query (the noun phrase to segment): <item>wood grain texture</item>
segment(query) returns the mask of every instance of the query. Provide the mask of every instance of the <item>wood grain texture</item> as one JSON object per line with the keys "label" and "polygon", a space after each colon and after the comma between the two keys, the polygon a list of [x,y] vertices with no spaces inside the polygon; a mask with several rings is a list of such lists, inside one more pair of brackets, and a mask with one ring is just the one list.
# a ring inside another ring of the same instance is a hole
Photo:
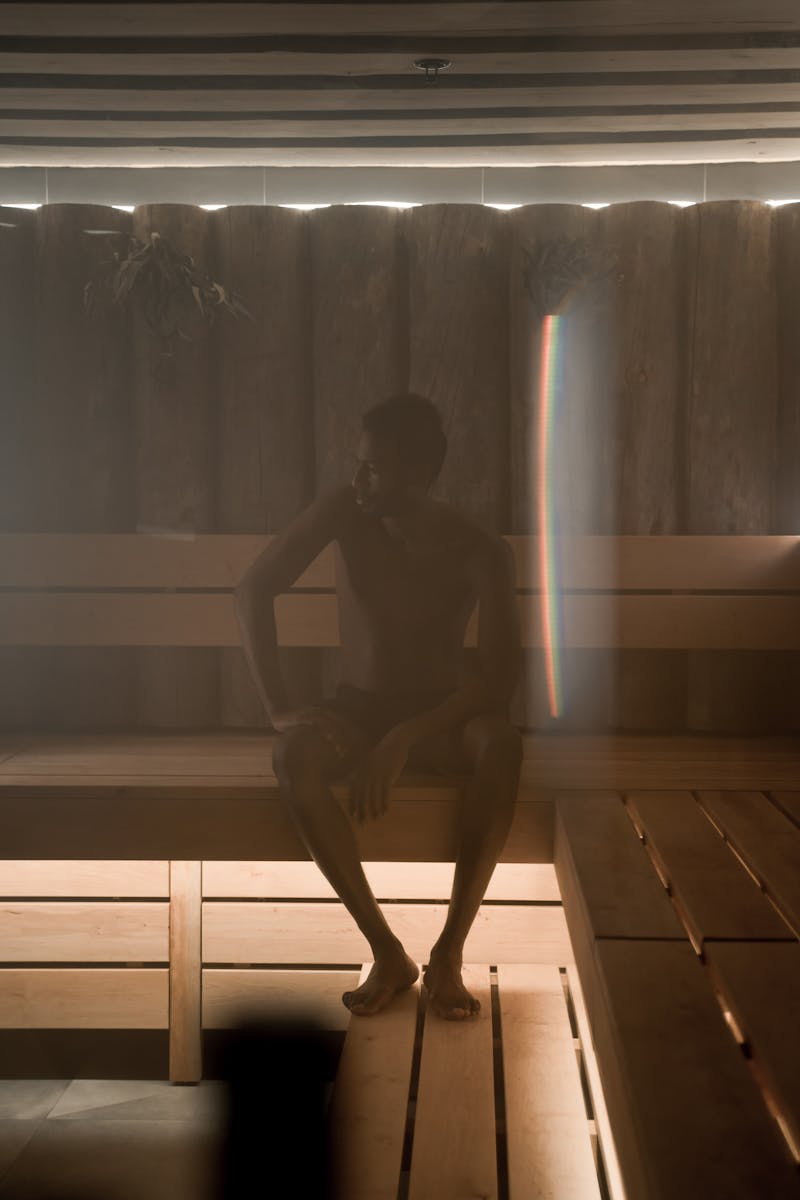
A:
{"label": "wood grain texture", "polygon": [[796,1147],[800,1147],[800,1038],[796,1013],[800,1010],[800,948],[796,941],[786,944],[738,942],[714,942],[708,945],[707,958],[721,992],[750,1048],[756,1070],[768,1089]]}
{"label": "wood grain texture", "polygon": [[[131,228],[131,215],[105,206],[65,204],[42,207],[36,214],[35,259],[32,275],[35,309],[33,333],[35,348],[29,413],[24,418],[29,433],[27,469],[34,483],[31,511],[22,515],[22,527],[50,531],[120,531],[130,528],[133,515],[134,464],[130,450],[132,429],[129,340],[122,315],[101,305],[90,318],[83,310],[83,288],[125,239],[87,233],[97,229],[123,233]],[[57,648],[33,659],[38,695],[29,721],[51,727],[80,724],[97,728],[123,725],[135,719],[133,662],[130,656],[115,650],[79,654]],[[24,389],[11,403],[12,410],[25,403]]]}
{"label": "wood grain texture", "polygon": [[[336,1194],[354,1200],[394,1200],[397,1194],[405,1132],[419,993],[419,983],[398,997],[382,1015],[380,1032],[368,1019],[351,1019],[338,1067],[329,1116],[329,1126],[334,1149],[333,1174]],[[359,982],[365,980],[372,962],[363,965]]]}
{"label": "wood grain texture", "polygon": [[657,860],[661,874],[692,933],[697,949],[702,948],[708,939],[768,939],[791,940],[793,935],[727,846],[689,792],[638,793],[626,796],[627,806],[638,826],[643,829],[648,848]]}
{"label": "wood grain texture", "polygon": [[472,965],[463,969],[463,983],[481,1005],[480,1012],[468,1020],[446,1021],[434,1015],[429,1004],[426,1008],[409,1184],[409,1200],[425,1200],[433,1195],[446,1200],[459,1200],[464,1196],[478,1196],[496,1200],[497,1190],[491,1007],[488,965]]}
{"label": "wood grain texture", "polygon": [[[594,30],[611,34],[723,32],[734,26],[741,31],[788,31],[800,29],[800,18],[791,0],[770,0],[754,10],[747,0],[708,0],[700,11],[685,0],[676,3],[654,0],[642,9],[617,0],[594,0],[576,12],[574,3],[561,0],[534,0],[510,3],[420,3],[384,5],[337,4],[334,11],[329,6],[280,3],[257,9],[252,4],[230,3],[222,15],[213,4],[198,4],[191,31],[200,37],[261,35],[316,34],[398,35],[411,33],[430,34],[443,31],[486,35],[527,33],[533,28],[554,35]],[[87,3],[37,3],[33,11],[31,4],[9,3],[3,15],[7,35],[37,35],[45,25],[50,35],[139,36],[178,36],[186,34],[185,15],[177,3],[123,3],[99,9]]]}
{"label": "wood grain texture", "polygon": [[[608,483],[616,498],[616,532],[620,534],[676,534],[680,528],[683,481],[681,466],[684,414],[681,402],[686,380],[686,340],[684,336],[686,270],[683,211],[670,204],[645,202],[613,205],[598,214],[607,257],[611,263],[610,311],[613,322],[608,334],[611,347],[608,369],[616,385],[610,395],[617,434],[617,450]],[[616,729],[676,730],[686,723],[686,656],[680,652],[663,653],[623,651],[614,656],[614,701],[612,723]]]}
{"label": "wood grain texture", "polygon": [[164,968],[83,969],[35,968],[0,968],[0,1028],[15,1029],[166,1029],[168,1025],[168,971]]}
{"label": "wood grain texture", "polygon": [[4,901],[0,907],[0,959],[6,962],[106,962],[110,961],[155,962],[168,960],[168,920],[167,905],[161,902],[41,901]]}
{"label": "wood grain texture", "polygon": [[[540,577],[539,502],[540,472],[543,466],[539,446],[542,397],[540,393],[543,318],[563,303],[569,284],[564,265],[564,247],[584,243],[593,214],[579,205],[526,205],[508,214],[509,246],[509,445],[510,528],[516,536],[513,544],[524,553],[516,555],[517,587]],[[525,672],[512,709],[512,717],[520,724],[545,729],[552,723],[547,694],[544,658],[541,653],[529,650],[524,651]],[[552,559],[559,569],[562,586],[568,586],[565,559],[573,556],[563,553],[561,539]],[[560,505],[554,506],[558,533],[565,536],[564,515]],[[554,410],[556,436],[563,435],[563,421],[559,421],[559,412],[566,400]],[[562,487],[560,470],[551,463],[553,485]]]}
{"label": "wood grain texture", "polygon": [[589,1089],[594,1120],[606,1178],[611,1196],[625,1197],[617,1148],[609,1118],[604,1086],[601,1080],[587,1009],[577,965],[567,964],[566,976],[581,1047],[581,1054]]}
{"label": "wood grain texture", "polygon": [[[137,530],[142,532],[181,533],[210,531],[214,526],[217,484],[216,443],[216,415],[212,344],[199,316],[187,311],[180,316],[190,342],[175,338],[171,345],[150,333],[137,313],[134,347],[137,454]],[[140,722],[146,726],[216,725],[218,718],[218,666],[215,652],[178,649],[146,649],[139,653],[138,705]],[[142,241],[148,241],[153,231],[170,240],[178,252],[191,256],[199,267],[210,272],[211,244],[208,214],[193,205],[155,204],[138,207],[134,215],[133,232]]]}
{"label": "wood grain texture", "polygon": [[787,1198],[797,1193],[796,1166],[725,1023],[702,966],[686,941],[601,940],[595,948],[610,1034],[595,1041],[602,1072],[609,1058],[616,1058],[624,1091],[608,1090],[607,1101],[618,1144],[626,1187],[638,1171],[646,1182],[642,1194],[657,1200],[682,1194],[749,1198],[754,1195]]}
{"label": "wood grain texture", "polygon": [[[4,853],[21,859],[62,858],[67,854],[77,859],[119,857],[167,859],[190,854],[196,859],[253,857],[296,860],[309,857],[274,784],[255,783],[251,786],[220,777],[210,788],[202,775],[186,785],[131,785],[117,778],[90,785],[75,780],[48,788],[15,785],[4,794],[0,808]],[[390,797],[390,811],[384,819],[356,830],[361,860],[454,861],[458,846],[456,792],[435,779],[410,788],[398,788]],[[553,861],[552,801],[534,798],[517,806],[501,859],[510,863]],[[344,787],[336,787],[335,796],[341,802],[347,794]],[[109,818],[111,799],[114,817]]]}
{"label": "wood grain texture", "polygon": [[502,1036],[510,1196],[532,1194],[557,1200],[599,1200],[600,1190],[589,1138],[589,1129],[560,972],[551,966],[498,965],[498,985]]}
{"label": "wood grain texture", "polygon": [[720,828],[791,925],[796,935],[800,936],[800,830],[760,792],[725,792],[701,791],[698,796],[702,806]]}
{"label": "wood grain texture", "polygon": [[[316,494],[353,478],[363,412],[388,396],[407,389],[406,309],[399,212],[362,206],[349,207],[337,205],[312,214],[310,224],[312,341],[311,356],[314,404],[313,431]],[[340,675],[338,650],[325,650],[320,656],[321,672],[319,683],[323,696],[333,694]]]}
{"label": "wood grain texture", "polygon": [[[693,297],[690,319],[691,342],[687,424],[688,463],[686,509],[687,533],[766,533],[774,532],[777,419],[778,415],[777,302],[774,274],[773,212],[766,204],[743,201],[714,203],[684,211],[685,220],[696,227],[696,248],[690,279]],[[785,691],[785,664],[755,655],[743,660],[702,653],[690,656],[688,728],[698,730],[712,728],[725,732],[762,731],[775,727],[777,714],[768,698]]]}
{"label": "wood grain texture", "polygon": [[0,861],[0,895],[7,897],[131,897],[166,898],[169,894],[169,875],[167,862],[129,861],[90,861],[50,860],[17,861],[7,859]]}
{"label": "wood grain texture", "polygon": [[[247,962],[349,964],[358,962],[368,944],[343,905],[330,903],[204,901],[203,906],[203,961],[210,964]],[[478,962],[492,955],[505,962],[544,962],[559,965],[572,959],[561,907],[552,906],[495,906],[483,904],[467,939],[464,956],[466,962]],[[446,906],[434,904],[397,904],[382,906],[387,920],[413,959],[425,962],[445,920]]]}
{"label": "wood grain texture", "polygon": [[[314,862],[231,862],[209,861],[203,863],[203,893],[206,898],[245,898],[254,897],[294,899],[333,899],[337,895]],[[374,894],[380,900],[418,899],[447,900],[451,894],[454,863],[384,862],[367,862],[364,870]],[[496,866],[485,895],[485,900],[558,901],[559,895],[553,867],[550,863],[527,864],[501,863]],[[0,873],[0,887],[7,876],[4,868]]]}
{"label": "wood grain texture", "polygon": [[170,861],[169,941],[169,1074],[171,1082],[190,1083],[198,1082],[202,1076],[201,1010],[202,864],[197,861]]}
{"label": "wood grain texture", "polygon": [[[223,313],[217,324],[217,386],[219,425],[218,528],[239,533],[279,533],[314,497],[314,473],[308,232],[307,215],[275,206],[231,206],[212,215],[210,219],[217,276],[227,288],[239,294],[253,318],[233,320]],[[220,714],[222,725],[261,727],[269,724],[240,650],[220,652]],[[294,700],[311,696],[319,687],[313,651],[282,649],[279,653],[286,683]]]}
{"label": "wood grain texture", "polygon": [[508,229],[500,213],[478,205],[439,205],[410,209],[403,214],[404,243],[408,261],[408,383],[410,390],[428,396],[439,409],[448,441],[447,454],[433,493],[499,533],[508,527],[509,430],[507,420],[509,381],[507,334],[508,292]]}
{"label": "wood grain texture", "polygon": [[684,934],[671,906],[665,890],[658,878],[619,797],[612,794],[601,795],[588,793],[584,795],[559,795],[556,802],[555,867],[562,895],[569,893],[585,918],[592,938],[630,938],[681,939]]}
{"label": "wood grain texture", "polygon": [[[65,587],[87,591],[109,589],[227,590],[235,587],[255,558],[269,546],[273,534],[86,534],[0,533],[0,587],[33,590]],[[800,550],[796,535],[563,535],[554,542],[560,565],[560,582],[566,591],[581,591],[734,592],[764,593],[800,591]],[[521,591],[541,590],[541,543],[535,534],[503,533],[515,562],[516,587]],[[289,591],[332,590],[335,586],[335,552],[329,545],[303,573]],[[527,435],[517,431],[512,441],[516,452]]]}
{"label": "wood grain texture", "polygon": [[250,1016],[278,1019],[303,1013],[326,1030],[346,1031],[350,1020],[350,1013],[341,1000],[342,993],[358,985],[358,972],[354,969],[345,970],[207,969],[202,970],[202,1028],[215,1029],[231,1027]]}

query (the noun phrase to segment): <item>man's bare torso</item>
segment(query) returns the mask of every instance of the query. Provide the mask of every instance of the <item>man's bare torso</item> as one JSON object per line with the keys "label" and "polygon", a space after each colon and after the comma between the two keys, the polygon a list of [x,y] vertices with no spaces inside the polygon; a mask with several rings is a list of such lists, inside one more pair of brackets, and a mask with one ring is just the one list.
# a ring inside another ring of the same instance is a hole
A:
{"label": "man's bare torso", "polygon": [[486,534],[460,513],[443,503],[431,501],[431,517],[424,539],[410,547],[388,533],[379,517],[361,512],[352,500],[347,506],[336,542],[336,579],[341,637],[343,682],[380,694],[416,693],[452,690],[459,684],[464,653],[464,633],[477,596],[470,575],[470,564]]}

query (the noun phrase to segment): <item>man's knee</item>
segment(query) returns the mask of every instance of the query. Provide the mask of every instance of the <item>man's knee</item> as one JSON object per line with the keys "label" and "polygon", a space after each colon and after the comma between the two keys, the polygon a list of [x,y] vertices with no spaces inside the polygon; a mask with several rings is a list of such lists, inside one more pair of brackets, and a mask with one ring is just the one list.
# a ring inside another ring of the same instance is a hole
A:
{"label": "man's knee", "polygon": [[282,783],[289,784],[308,776],[318,775],[324,771],[327,753],[327,747],[321,732],[311,725],[297,725],[282,733],[274,744],[272,754],[273,770],[277,779]]}
{"label": "man's knee", "polygon": [[523,741],[519,730],[505,716],[495,713],[485,713],[471,718],[464,727],[464,744],[469,757],[474,767],[489,766],[495,768],[517,769],[521,764],[523,753]]}

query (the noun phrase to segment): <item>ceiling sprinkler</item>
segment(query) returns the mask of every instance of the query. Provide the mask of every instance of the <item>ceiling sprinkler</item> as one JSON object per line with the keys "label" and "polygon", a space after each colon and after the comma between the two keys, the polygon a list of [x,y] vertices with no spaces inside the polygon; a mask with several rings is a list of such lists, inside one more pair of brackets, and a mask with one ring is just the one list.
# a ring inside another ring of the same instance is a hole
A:
{"label": "ceiling sprinkler", "polygon": [[440,58],[422,58],[414,61],[413,66],[417,69],[425,72],[425,77],[426,83],[435,84],[438,80],[438,75],[439,71],[449,69],[452,65],[451,60]]}

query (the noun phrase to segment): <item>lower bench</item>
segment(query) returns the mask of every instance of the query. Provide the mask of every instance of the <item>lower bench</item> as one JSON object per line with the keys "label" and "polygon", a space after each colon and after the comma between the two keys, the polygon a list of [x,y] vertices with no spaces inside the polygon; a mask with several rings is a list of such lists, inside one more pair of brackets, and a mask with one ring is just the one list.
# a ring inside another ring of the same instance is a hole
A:
{"label": "lower bench", "polygon": [[702,792],[560,795],[556,802],[555,865],[626,1189],[637,1200],[674,1200],[675,1196],[725,1200],[797,1197],[800,1191],[797,1162],[800,1145],[800,956],[800,830],[788,815],[795,801],[758,793]]}

